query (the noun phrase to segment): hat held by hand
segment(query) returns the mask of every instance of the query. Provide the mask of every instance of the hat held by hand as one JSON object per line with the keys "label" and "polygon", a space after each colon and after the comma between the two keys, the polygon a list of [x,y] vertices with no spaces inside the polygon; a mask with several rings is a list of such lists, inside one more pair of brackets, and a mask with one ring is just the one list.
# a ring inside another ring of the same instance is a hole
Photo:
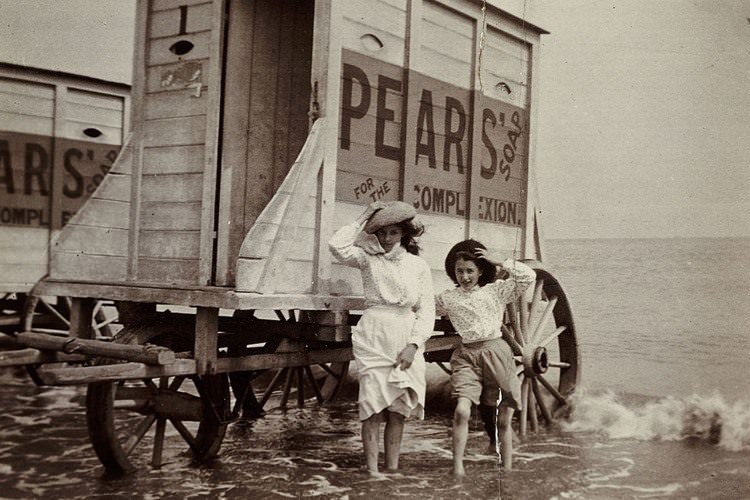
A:
{"label": "hat held by hand", "polygon": [[364,226],[364,231],[369,234],[376,232],[380,228],[390,225],[413,219],[416,215],[416,209],[411,205],[401,201],[393,201],[389,202],[385,202],[386,207],[379,210],[372,215]]}

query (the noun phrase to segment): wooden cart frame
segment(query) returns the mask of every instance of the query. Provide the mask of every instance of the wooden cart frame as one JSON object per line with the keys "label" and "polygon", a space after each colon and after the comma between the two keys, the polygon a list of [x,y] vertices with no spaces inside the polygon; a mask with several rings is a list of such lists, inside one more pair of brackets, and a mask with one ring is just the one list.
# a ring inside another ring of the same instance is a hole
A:
{"label": "wooden cart frame", "polygon": [[[17,349],[0,355],[0,363],[28,365],[38,383],[56,385],[87,384],[87,425],[95,451],[109,472],[124,472],[137,466],[137,445],[148,440],[153,467],[162,464],[167,423],[171,423],[199,460],[217,454],[228,423],[244,414],[258,417],[272,398],[283,409],[293,396],[301,407],[310,396],[322,404],[331,400],[345,383],[352,354],[349,334],[364,307],[358,275],[333,263],[326,244],[334,228],[368,202],[370,198],[411,200],[432,229],[423,243],[435,277],[442,277],[442,256],[452,243],[467,237],[479,237],[492,248],[527,257],[539,275],[536,286],[509,308],[503,334],[515,353],[523,389],[522,436],[567,407],[581,370],[572,311],[561,285],[544,264],[538,205],[533,181],[536,51],[543,30],[490,2],[484,10],[469,0],[384,0],[368,3],[371,13],[359,17],[356,1],[275,2],[238,0],[138,0],[132,134],[101,186],[61,233],[50,249],[50,274],[33,289],[32,296],[69,296],[71,311],[62,335],[34,328],[35,312],[29,309],[23,329],[2,342]],[[426,359],[445,363],[458,340],[445,320],[436,320],[436,334],[426,344]],[[95,330],[97,302],[116,303],[120,328],[113,338],[101,338]],[[511,53],[513,71],[480,65],[492,51]],[[289,33],[306,33],[300,46],[285,46]],[[442,144],[442,168],[437,169],[437,143]],[[429,127],[437,118],[443,128],[440,134]],[[294,87],[309,80],[305,93]]]}

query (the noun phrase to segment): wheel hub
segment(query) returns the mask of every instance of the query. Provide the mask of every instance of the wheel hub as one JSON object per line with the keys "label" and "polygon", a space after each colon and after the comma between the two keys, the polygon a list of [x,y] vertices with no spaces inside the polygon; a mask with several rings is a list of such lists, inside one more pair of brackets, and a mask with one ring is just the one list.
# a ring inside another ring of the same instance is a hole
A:
{"label": "wheel hub", "polygon": [[524,350],[523,356],[524,374],[530,377],[534,377],[546,373],[549,367],[549,360],[546,348],[542,346],[537,346],[535,349],[532,345],[528,348]]}

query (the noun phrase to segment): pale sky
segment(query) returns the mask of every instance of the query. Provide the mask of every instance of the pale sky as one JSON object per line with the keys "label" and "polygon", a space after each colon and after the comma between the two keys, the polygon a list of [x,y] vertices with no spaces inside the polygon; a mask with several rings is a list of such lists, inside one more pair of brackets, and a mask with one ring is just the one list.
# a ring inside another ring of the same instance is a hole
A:
{"label": "pale sky", "polygon": [[750,236],[750,21],[750,0],[537,0],[537,13],[542,24],[552,34],[544,36],[541,56],[537,166],[546,237],[628,237]]}
{"label": "pale sky", "polygon": [[[539,83],[537,143],[537,171],[545,236],[549,238],[750,236],[750,20],[750,0],[534,0],[534,21],[552,33],[543,37]],[[0,0],[0,60],[81,74],[119,82],[130,82],[135,0]]]}

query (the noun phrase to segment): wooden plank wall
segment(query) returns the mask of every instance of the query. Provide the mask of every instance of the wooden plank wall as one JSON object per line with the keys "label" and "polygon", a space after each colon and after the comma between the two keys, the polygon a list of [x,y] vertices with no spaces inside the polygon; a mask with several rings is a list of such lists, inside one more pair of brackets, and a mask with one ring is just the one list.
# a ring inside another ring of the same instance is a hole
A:
{"label": "wooden plank wall", "polygon": [[[527,41],[500,30],[490,24],[486,31],[480,72],[482,80],[481,91],[482,96],[507,103],[528,111],[530,106],[531,66],[531,41]],[[528,247],[525,242],[526,237],[525,228],[534,223],[534,219],[524,218],[522,226],[514,228],[480,220],[472,221],[472,236],[488,245],[498,249],[508,256],[534,258],[539,256],[527,251],[535,247]],[[508,185],[515,195],[525,202],[528,211],[535,198],[529,198],[529,181],[528,173],[529,163],[528,150],[529,124],[525,123],[526,130],[519,136],[518,145]],[[533,230],[527,234],[533,237]],[[525,213],[518,217],[526,217]],[[497,19],[495,25],[500,24]]]}
{"label": "wooden plank wall", "polygon": [[127,142],[121,150],[119,155],[112,168],[92,196],[52,241],[50,248],[50,277],[54,279],[78,281],[124,281],[127,275],[130,193],[133,151],[133,145]]}
{"label": "wooden plank wall", "polygon": [[[354,0],[341,6],[334,33],[341,33],[341,47],[358,62],[357,55],[365,55],[369,64],[375,66],[378,73],[399,81],[403,79],[403,68],[406,64],[408,46],[408,7],[410,2],[406,0]],[[400,199],[399,188],[403,174],[402,158],[384,158],[374,156],[376,139],[374,135],[360,136],[352,134],[348,150],[340,149],[341,127],[337,126],[338,157],[331,160],[336,162],[336,199],[331,229],[335,230],[343,224],[351,222],[372,199],[365,193],[358,195],[362,190],[354,191],[361,185],[383,186],[385,182],[393,188],[381,198],[386,201]],[[345,295],[358,295],[362,293],[361,279],[357,270],[341,265],[327,251],[324,256],[330,269],[330,293]],[[399,144],[402,133],[405,88],[400,91],[385,89],[388,107],[394,110],[394,120],[383,123],[384,144],[392,145]],[[371,104],[364,119],[375,129],[376,116],[376,91],[379,87],[377,81],[372,81]],[[351,102],[361,103],[360,85],[347,81],[342,72],[340,88],[350,85],[353,90]],[[334,95],[334,99],[341,106],[342,95]],[[327,239],[331,234],[321,236]]]}
{"label": "wooden plank wall", "polygon": [[145,80],[142,108],[142,161],[140,168],[137,250],[134,280],[138,281],[168,283],[198,283],[200,256],[204,183],[215,183],[215,177],[205,177],[206,159],[206,140],[209,92],[209,67],[214,19],[213,3],[209,0],[151,0],[145,44]]}
{"label": "wooden plank wall", "polygon": [[[87,216],[80,213],[68,223],[67,237],[60,236],[61,214],[73,214],[81,203],[102,180],[117,151],[122,143],[128,124],[128,101],[126,88],[58,73],[18,70],[8,70],[18,77],[11,79],[0,78],[0,114],[4,115],[3,129],[32,135],[50,155],[45,180],[49,194],[41,195],[35,182],[34,196],[47,198],[49,205],[44,209],[48,215],[47,227],[0,227],[0,281],[5,282],[0,287],[15,291],[28,291],[32,285],[46,274],[75,277],[80,280],[90,276],[99,277],[97,269],[105,269],[109,276],[117,276],[127,248],[127,223],[115,228],[103,218],[104,213],[117,213],[128,198],[121,194],[106,200],[99,198],[90,201],[92,206]],[[13,161],[17,175],[23,175],[22,161]],[[9,200],[12,206],[25,207],[24,199]],[[48,244],[54,251],[48,256]]]}
{"label": "wooden plank wall", "polygon": [[[473,177],[456,175],[458,158],[450,157],[450,173],[439,167],[426,177],[422,158],[417,157],[415,148],[421,88],[430,88],[432,92],[435,150],[442,153],[445,139],[442,128],[446,113],[444,104],[446,96],[458,99],[468,114],[477,113],[485,96],[524,109],[529,109],[531,80],[531,47],[540,40],[538,34],[526,31],[513,19],[489,8],[485,19],[478,3],[459,0],[382,0],[367,3],[368,16],[356,15],[364,7],[356,2],[347,2],[343,19],[342,49],[368,57],[370,66],[381,62],[408,67],[407,87],[400,94],[389,91],[387,107],[395,110],[395,120],[387,119],[386,126],[393,129],[386,136],[385,144],[395,144],[402,128],[399,112],[406,94],[408,108],[403,125],[406,134],[403,157],[388,165],[382,164],[388,161],[374,156],[374,138],[352,135],[349,150],[340,152],[337,159],[335,226],[351,221],[371,199],[354,199],[353,188],[369,174],[388,178],[387,172],[399,172],[396,185],[401,185],[403,193],[390,193],[382,199],[400,196],[406,201],[421,205],[414,188],[422,181],[454,191],[466,201],[467,218],[418,210],[427,230],[421,240],[422,254],[431,266],[436,290],[451,285],[443,270],[443,260],[449,248],[464,237],[478,238],[492,248],[509,255],[514,252],[520,257],[525,248],[523,228],[478,220],[476,181],[483,150],[481,121],[475,121],[472,141],[466,136],[460,145],[464,155],[470,154],[474,172]],[[331,260],[331,289],[340,294],[361,293],[361,286],[356,272]],[[523,169],[517,169],[509,181],[525,203],[527,179]],[[528,144],[524,138],[516,155],[516,164],[528,161]],[[381,49],[366,43],[374,37],[382,42]],[[513,88],[511,93],[503,92],[501,83]],[[378,73],[388,75],[389,66],[384,65]],[[335,96],[340,101],[347,98],[340,93]],[[349,85],[359,92],[361,85]],[[350,102],[360,102],[358,94]],[[357,149],[365,152],[356,156]],[[368,113],[376,108],[371,104]]]}
{"label": "wooden plank wall", "polygon": [[[235,285],[236,259],[245,236],[280,187],[306,140],[308,132],[311,85],[310,81],[314,1],[231,0],[230,5],[230,22],[228,30],[222,152],[222,183],[218,232],[217,285]],[[308,229],[304,241],[308,241],[314,230],[314,199],[312,209],[303,212]],[[296,254],[289,257],[294,261],[299,258],[309,261],[311,257]],[[259,249],[265,245],[259,241]]]}
{"label": "wooden plank wall", "polygon": [[[441,124],[445,122],[447,112],[445,104],[448,95],[457,100],[468,114],[472,108],[470,89],[474,86],[475,54],[475,16],[478,10],[463,8],[469,12],[464,13],[453,10],[441,3],[426,0],[422,3],[420,19],[414,21],[419,23],[419,36],[411,42],[417,46],[412,69],[420,76],[412,79],[412,89],[431,88],[434,114],[436,151],[443,152],[446,132]],[[432,270],[435,289],[439,291],[452,285],[445,274],[443,263],[448,250],[456,243],[469,235],[468,222],[463,218],[427,213],[423,213],[419,216],[428,228],[421,239],[422,255],[428,262]],[[449,172],[437,167],[430,183],[456,191],[465,201],[468,197],[470,170],[465,168],[463,175],[458,175],[456,149],[450,156]],[[414,174],[419,169],[424,171],[424,156],[418,163],[410,160],[416,155],[408,155],[404,182],[408,187],[418,183],[426,176]],[[467,134],[460,144],[464,163],[469,160],[470,148]],[[417,116],[420,103],[417,98],[411,99],[409,111],[412,116]],[[407,200],[411,201],[414,195],[409,193]],[[465,210],[471,208],[465,203]],[[417,89],[413,93],[420,96]]]}
{"label": "wooden plank wall", "polygon": [[[55,90],[54,85],[11,78],[0,77],[0,120],[2,130],[33,135],[45,141],[44,147],[47,151],[51,151],[51,138],[54,128]],[[49,228],[0,226],[0,292],[25,292],[47,272],[46,250],[49,239]],[[20,187],[24,185],[23,174],[23,157],[3,158],[3,168],[10,168],[4,164],[8,161],[19,167],[13,169],[13,184]],[[17,204],[15,198],[7,195],[5,182],[2,188],[2,206]],[[7,171],[3,170],[1,175],[7,175]]]}

